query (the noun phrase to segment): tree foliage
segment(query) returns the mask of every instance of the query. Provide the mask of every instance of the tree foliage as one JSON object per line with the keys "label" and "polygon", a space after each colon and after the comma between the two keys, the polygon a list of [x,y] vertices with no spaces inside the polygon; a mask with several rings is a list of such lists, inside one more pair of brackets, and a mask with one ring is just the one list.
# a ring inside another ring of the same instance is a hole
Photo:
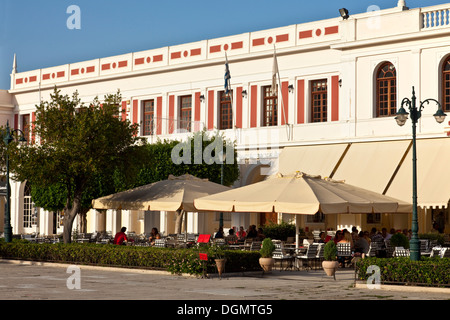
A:
{"label": "tree foliage", "polygon": [[97,97],[88,107],[82,103],[76,91],[71,97],[62,94],[56,87],[50,100],[41,102],[36,108],[36,119],[33,123],[33,135],[29,144],[16,148],[11,148],[11,168],[14,173],[14,180],[30,182],[36,204],[47,209],[59,209],[64,205],[65,218],[64,223],[64,242],[70,242],[73,220],[83,207],[83,199],[88,201],[95,194],[100,195],[112,191],[110,182],[115,172],[127,170],[129,162],[133,161],[134,157],[128,157],[135,152],[138,140],[136,136],[138,127],[120,117],[119,106],[121,99],[120,92],[113,95],[107,95],[102,103]]}

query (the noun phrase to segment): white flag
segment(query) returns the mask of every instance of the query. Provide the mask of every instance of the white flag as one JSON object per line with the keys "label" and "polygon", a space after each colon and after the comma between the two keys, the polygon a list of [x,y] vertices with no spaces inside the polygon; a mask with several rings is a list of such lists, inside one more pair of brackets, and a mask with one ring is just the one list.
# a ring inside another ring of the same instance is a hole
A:
{"label": "white flag", "polygon": [[225,93],[227,94],[231,91],[231,87],[230,82],[231,76],[230,72],[229,67],[227,56],[225,53],[226,58],[225,69],[225,74],[224,78],[225,80],[225,84],[224,89],[225,87]]}

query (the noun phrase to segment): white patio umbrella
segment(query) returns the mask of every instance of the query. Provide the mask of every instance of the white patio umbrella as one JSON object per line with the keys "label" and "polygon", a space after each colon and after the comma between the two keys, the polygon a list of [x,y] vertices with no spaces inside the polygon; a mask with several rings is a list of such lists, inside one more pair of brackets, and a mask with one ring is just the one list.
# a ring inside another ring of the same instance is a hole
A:
{"label": "white patio umbrella", "polygon": [[325,214],[354,213],[370,213],[374,212],[388,213],[397,212],[408,213],[412,211],[412,204],[361,188],[347,184],[343,181],[339,181],[328,179],[323,179],[319,176],[313,176],[302,173],[297,173],[292,175],[285,176],[278,174],[261,182],[219,193],[201,198],[197,198],[194,202],[194,206],[199,210],[205,211],[244,212],[278,212],[294,214],[308,214],[312,215],[321,212]]}
{"label": "white patio umbrella", "polygon": [[191,175],[188,174],[178,177],[170,175],[167,180],[160,181],[133,189],[92,200],[92,207],[95,209],[102,209],[160,211],[170,211],[193,212],[197,211],[193,204],[195,199],[216,193],[225,191],[231,188],[210,181],[207,179],[201,179]]}
{"label": "white patio umbrella", "polygon": [[280,173],[261,182],[196,199],[193,205],[200,211],[248,212],[271,212],[314,215],[318,212],[326,214],[337,214],[384,213],[412,213],[412,204],[361,188],[347,184],[343,181],[337,181],[329,179],[323,179],[319,176],[313,176],[298,172],[296,174],[284,176]]}

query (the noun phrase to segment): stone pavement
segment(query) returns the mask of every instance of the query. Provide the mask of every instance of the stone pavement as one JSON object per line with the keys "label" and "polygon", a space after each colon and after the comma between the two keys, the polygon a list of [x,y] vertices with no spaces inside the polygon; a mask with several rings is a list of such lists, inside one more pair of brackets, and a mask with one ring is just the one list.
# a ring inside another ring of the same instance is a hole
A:
{"label": "stone pavement", "polygon": [[418,291],[404,290],[369,289],[366,285],[355,287],[354,270],[348,269],[339,269],[336,275],[336,280],[325,275],[322,270],[303,271],[282,271],[276,270],[264,275],[260,272],[241,274],[224,274],[221,279],[216,274],[206,278],[174,275],[164,272],[141,270],[81,266],[71,269],[69,265],[0,260],[0,300],[188,300],[209,300],[261,301],[278,300],[442,300],[450,300],[450,289],[442,289],[432,292],[422,289]]}

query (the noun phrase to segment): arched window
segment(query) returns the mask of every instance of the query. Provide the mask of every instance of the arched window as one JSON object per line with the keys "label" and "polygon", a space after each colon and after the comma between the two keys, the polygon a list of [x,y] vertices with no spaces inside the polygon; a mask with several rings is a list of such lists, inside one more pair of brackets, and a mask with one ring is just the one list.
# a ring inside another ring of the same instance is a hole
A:
{"label": "arched window", "polygon": [[397,110],[397,101],[396,90],[397,86],[396,79],[396,70],[393,64],[389,62],[381,64],[377,71],[376,84],[376,116],[379,117],[392,116],[396,114]]}
{"label": "arched window", "polygon": [[442,100],[442,107],[444,112],[450,112],[450,56],[448,56],[444,62],[444,63],[442,67],[442,95],[443,93]]}

